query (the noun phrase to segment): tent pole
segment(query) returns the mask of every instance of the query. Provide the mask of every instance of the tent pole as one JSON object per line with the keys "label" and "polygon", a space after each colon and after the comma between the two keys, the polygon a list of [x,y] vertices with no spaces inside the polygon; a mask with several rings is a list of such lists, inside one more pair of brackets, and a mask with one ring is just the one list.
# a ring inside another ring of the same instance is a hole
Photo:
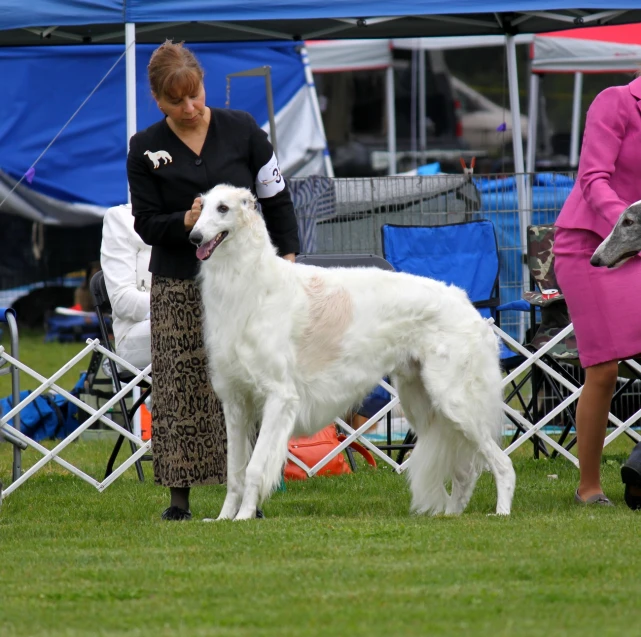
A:
{"label": "tent pole", "polygon": [[[525,292],[529,279],[529,273],[526,260],[527,228],[531,221],[531,208],[527,207],[527,202],[524,160],[518,82],[518,77],[515,36],[506,35],[506,51],[510,107],[512,118],[512,134],[514,161],[514,170],[516,179],[521,250],[523,255],[522,262],[522,288]],[[523,319],[520,326],[519,335],[521,342],[525,335],[525,325]]]}
{"label": "tent pole", "polygon": [[574,168],[578,165],[579,149],[579,134],[581,114],[581,103],[583,84],[583,72],[576,72],[574,75],[574,88],[573,97],[572,118],[571,133],[569,165]]}
{"label": "tent pole", "polygon": [[512,135],[515,173],[523,174],[525,171],[522,140],[521,120],[519,96],[517,63],[516,54],[516,45],[514,36],[506,36],[507,64],[510,106],[512,117]]}
{"label": "tent pole", "polygon": [[419,148],[421,152],[421,163],[426,163],[425,152],[427,149],[426,124],[426,58],[425,60],[426,52],[422,45],[419,45],[418,56],[419,54],[418,64],[419,82],[418,80],[419,94],[418,121],[419,123]]}
{"label": "tent pole", "polygon": [[526,171],[529,175],[535,171],[535,164],[537,143],[538,123],[538,114],[540,79],[538,74],[531,72],[530,75],[529,96],[528,117],[528,132],[527,143],[526,166]]}
{"label": "tent pole", "polygon": [[530,71],[529,99],[528,112],[528,128],[527,143],[526,162],[527,184],[526,208],[532,210],[533,195],[532,186],[533,174],[536,168],[536,159],[538,124],[538,111],[539,101],[540,79],[539,75]]}
{"label": "tent pole", "polygon": [[[126,78],[126,116],[127,138],[127,153],[129,146],[129,141],[136,132],[137,111],[136,106],[136,59],[135,42],[136,36],[134,23],[125,23],[125,43],[126,51],[125,56]],[[131,194],[127,188],[128,202],[131,203]]]}
{"label": "tent pole", "polygon": [[325,147],[323,155],[326,177],[334,178],[334,173],[330,155],[324,126],[316,89],[313,77],[313,74],[309,60],[309,55],[306,47],[303,45],[300,49],[300,53],[304,68],[305,75],[308,87],[313,110],[317,125],[322,132],[325,143]]}
{"label": "tent pole", "polygon": [[397,173],[396,154],[396,129],[395,118],[396,120],[395,105],[394,70],[392,63],[386,70],[386,101],[387,123],[387,140],[389,161],[388,174],[393,175]]}

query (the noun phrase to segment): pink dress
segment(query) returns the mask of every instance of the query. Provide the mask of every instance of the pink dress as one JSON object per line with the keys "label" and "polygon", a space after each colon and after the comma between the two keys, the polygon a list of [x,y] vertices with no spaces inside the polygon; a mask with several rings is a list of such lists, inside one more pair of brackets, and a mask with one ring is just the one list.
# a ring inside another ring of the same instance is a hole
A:
{"label": "pink dress", "polygon": [[608,88],[598,95],[588,110],[577,181],[556,222],[557,230],[554,244],[555,272],[559,286],[565,295],[576,335],[581,365],[587,367],[612,360],[628,358],[641,353],[641,258],[637,256],[618,269],[596,268],[588,263],[597,246],[610,232],[624,209],[641,198],[641,77],[627,85]]}

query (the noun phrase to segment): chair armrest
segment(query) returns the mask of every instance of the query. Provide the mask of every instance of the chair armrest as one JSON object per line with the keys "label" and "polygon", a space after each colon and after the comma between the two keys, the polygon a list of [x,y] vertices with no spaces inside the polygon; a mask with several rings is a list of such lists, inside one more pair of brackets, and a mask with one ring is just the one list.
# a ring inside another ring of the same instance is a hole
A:
{"label": "chair armrest", "polygon": [[496,308],[498,312],[505,311],[515,311],[530,312],[531,306],[529,302],[520,298],[519,300],[514,301],[503,304],[500,305]]}
{"label": "chair armrest", "polygon": [[493,298],[494,299],[489,299],[477,301],[474,301],[473,304],[475,308],[493,308],[498,307],[499,303],[499,299]]}

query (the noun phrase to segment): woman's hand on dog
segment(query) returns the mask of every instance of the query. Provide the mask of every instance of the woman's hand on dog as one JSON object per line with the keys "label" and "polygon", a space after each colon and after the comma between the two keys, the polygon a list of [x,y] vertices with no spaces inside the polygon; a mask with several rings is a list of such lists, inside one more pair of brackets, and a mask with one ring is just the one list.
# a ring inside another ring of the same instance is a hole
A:
{"label": "woman's hand on dog", "polygon": [[184,223],[186,231],[191,231],[200,216],[202,209],[202,201],[201,197],[196,197],[193,202],[191,209],[186,212],[184,220]]}

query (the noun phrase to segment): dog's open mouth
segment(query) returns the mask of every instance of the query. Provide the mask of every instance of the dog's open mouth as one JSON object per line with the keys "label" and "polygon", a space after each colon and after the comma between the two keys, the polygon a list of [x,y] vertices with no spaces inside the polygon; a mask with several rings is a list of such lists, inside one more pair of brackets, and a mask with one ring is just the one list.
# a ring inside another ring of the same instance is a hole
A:
{"label": "dog's open mouth", "polygon": [[627,261],[639,253],[636,251],[631,251],[625,253],[619,257],[616,261],[608,266],[609,269],[620,267],[622,265]]}
{"label": "dog's open mouth", "polygon": [[228,231],[223,231],[217,235],[214,239],[202,245],[197,248],[196,255],[199,260],[204,261],[208,259],[212,255],[214,251],[222,242],[226,237],[228,235]]}

